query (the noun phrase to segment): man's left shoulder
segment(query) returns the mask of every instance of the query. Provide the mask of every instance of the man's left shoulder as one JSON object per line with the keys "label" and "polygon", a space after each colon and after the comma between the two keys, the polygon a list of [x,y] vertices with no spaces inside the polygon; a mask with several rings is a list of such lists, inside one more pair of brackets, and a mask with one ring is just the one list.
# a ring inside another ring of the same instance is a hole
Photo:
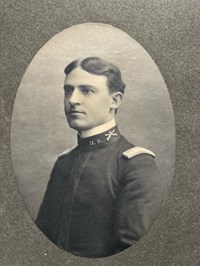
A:
{"label": "man's left shoulder", "polygon": [[150,149],[144,146],[139,146],[135,145],[130,142],[124,137],[123,136],[123,140],[121,142],[120,147],[118,151],[118,163],[120,171],[122,170],[120,169],[146,169],[157,168],[155,159],[156,155],[153,150]]}
{"label": "man's left shoulder", "polygon": [[131,148],[130,148],[122,152],[122,156],[127,159],[131,159],[139,155],[146,154],[152,156],[154,159],[155,157],[155,153],[150,150],[143,147],[140,147],[136,146]]}
{"label": "man's left shoulder", "polygon": [[118,164],[119,168],[119,176],[121,181],[125,182],[125,183],[130,181],[137,180],[141,184],[150,184],[160,183],[159,171],[156,162],[155,157],[155,153],[152,151],[146,148],[142,147],[136,147],[138,146],[130,148],[122,152],[119,158]]}
{"label": "man's left shoulder", "polygon": [[118,154],[119,165],[120,169],[146,169],[157,168],[155,159],[156,155],[152,150],[143,146],[136,146],[128,141],[124,137],[123,140],[121,144],[121,148]]}

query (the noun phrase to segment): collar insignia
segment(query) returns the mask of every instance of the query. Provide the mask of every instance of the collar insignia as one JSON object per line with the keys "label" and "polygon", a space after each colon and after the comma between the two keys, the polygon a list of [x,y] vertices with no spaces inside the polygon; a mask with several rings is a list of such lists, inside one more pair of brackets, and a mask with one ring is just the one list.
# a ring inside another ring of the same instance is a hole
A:
{"label": "collar insignia", "polygon": [[105,135],[106,138],[107,136],[106,141],[109,141],[112,136],[117,136],[117,133],[115,133],[115,129],[114,128],[111,132],[111,130],[106,134]]}

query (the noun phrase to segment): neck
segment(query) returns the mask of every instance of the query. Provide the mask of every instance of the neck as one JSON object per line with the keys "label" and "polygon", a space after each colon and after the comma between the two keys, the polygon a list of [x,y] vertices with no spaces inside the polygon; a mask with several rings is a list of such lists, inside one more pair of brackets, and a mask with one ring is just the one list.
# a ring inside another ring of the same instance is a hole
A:
{"label": "neck", "polygon": [[91,129],[80,132],[79,131],[79,135],[81,138],[85,138],[90,137],[94,135],[96,135],[108,130],[116,125],[115,119],[113,119],[108,122],[99,126],[95,127]]}

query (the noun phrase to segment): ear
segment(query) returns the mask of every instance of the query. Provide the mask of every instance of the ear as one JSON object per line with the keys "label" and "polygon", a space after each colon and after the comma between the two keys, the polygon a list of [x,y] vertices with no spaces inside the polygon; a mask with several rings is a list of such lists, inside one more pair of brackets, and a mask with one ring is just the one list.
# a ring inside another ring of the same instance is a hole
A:
{"label": "ear", "polygon": [[113,109],[118,109],[118,108],[120,105],[123,98],[123,94],[120,92],[115,92],[111,94],[111,103],[110,108]]}

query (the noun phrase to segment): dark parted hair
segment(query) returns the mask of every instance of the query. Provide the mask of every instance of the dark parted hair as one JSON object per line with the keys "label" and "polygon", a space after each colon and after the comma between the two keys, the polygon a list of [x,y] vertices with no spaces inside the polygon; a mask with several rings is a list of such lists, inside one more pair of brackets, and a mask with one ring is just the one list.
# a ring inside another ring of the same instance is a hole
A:
{"label": "dark parted hair", "polygon": [[126,85],[122,80],[121,73],[118,67],[111,63],[101,58],[97,57],[88,57],[81,60],[79,59],[75,60],[68,65],[65,69],[64,71],[67,76],[72,70],[73,70],[78,67],[80,67],[84,70],[92,74],[101,75],[103,75],[107,77],[107,85],[109,89],[110,93],[116,92],[120,91],[123,95]]}

